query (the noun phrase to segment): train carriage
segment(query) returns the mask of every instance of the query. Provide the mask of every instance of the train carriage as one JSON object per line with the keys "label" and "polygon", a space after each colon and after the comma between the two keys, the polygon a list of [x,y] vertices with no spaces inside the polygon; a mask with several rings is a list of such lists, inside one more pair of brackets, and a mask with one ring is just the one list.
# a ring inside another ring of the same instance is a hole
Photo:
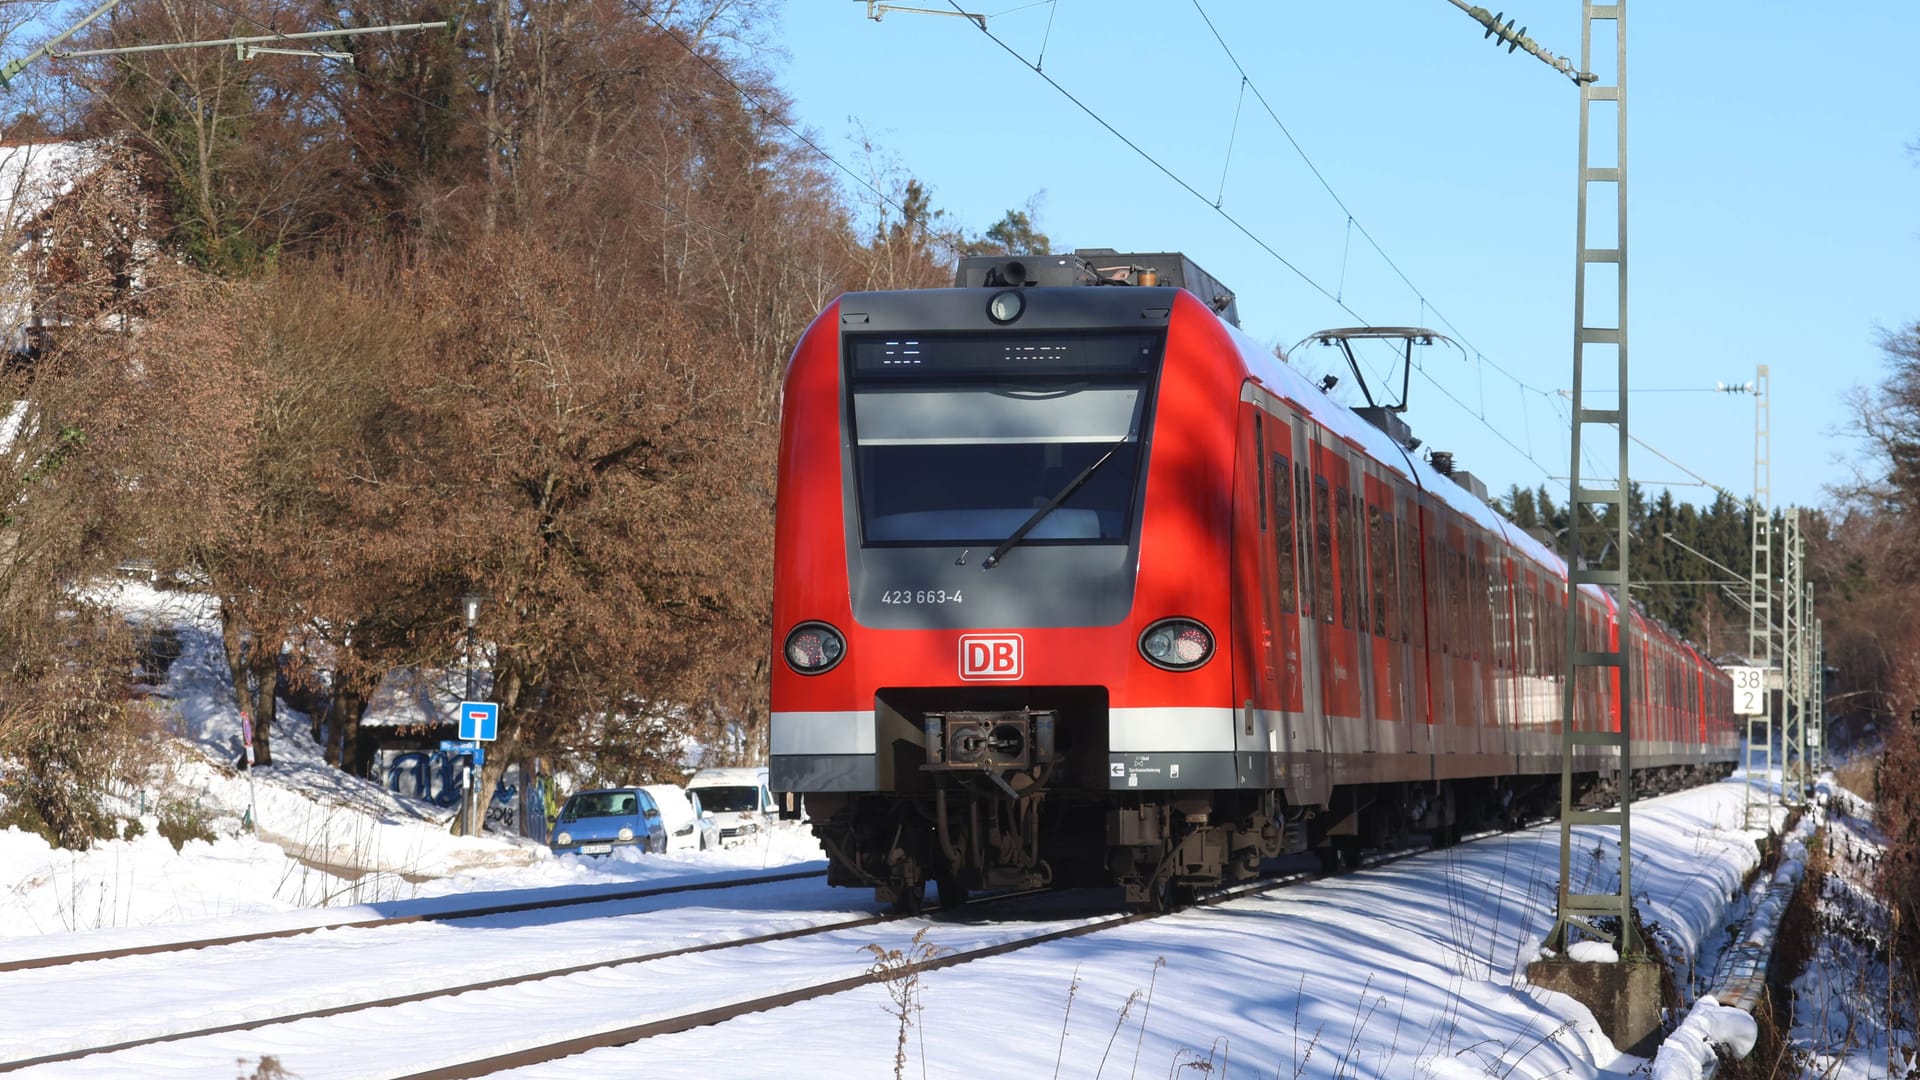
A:
{"label": "train carriage", "polygon": [[[915,908],[932,882],[946,904],[979,887],[1116,884],[1137,907],[1164,906],[1194,887],[1254,874],[1262,857],[1314,848],[1330,863],[1417,832],[1444,842],[1463,828],[1543,809],[1557,800],[1566,568],[1550,550],[1236,329],[1232,295],[1182,256],[1097,254],[961,261],[960,288],[844,294],[805,331],[788,368],[783,405],[777,521],[770,766],[774,789],[800,794],[830,860],[830,880]],[[1663,629],[1629,612],[1637,663],[1635,764],[1661,783],[1730,769],[1736,750],[1726,677]],[[1581,649],[1618,641],[1619,619],[1603,592],[1582,590]],[[1582,685],[1573,722],[1584,729],[1619,724],[1615,686]],[[1605,798],[1613,781],[1599,756],[1575,761],[1589,798]]]}

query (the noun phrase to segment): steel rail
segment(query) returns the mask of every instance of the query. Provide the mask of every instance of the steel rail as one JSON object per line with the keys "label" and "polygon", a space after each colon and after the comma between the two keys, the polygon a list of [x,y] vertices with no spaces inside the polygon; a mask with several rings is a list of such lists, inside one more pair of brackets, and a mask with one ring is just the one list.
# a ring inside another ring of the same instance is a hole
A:
{"label": "steel rail", "polygon": [[[544,1063],[597,1049],[609,1048],[722,1023],[728,1020],[859,989],[895,977],[890,971],[870,970],[864,973],[805,987],[587,1035],[398,1076],[395,1080],[458,1080],[488,1076],[502,1070]],[[1004,955],[1045,944],[1092,934],[1341,875],[1343,871],[1299,869],[1211,890],[1184,907],[1165,912],[1118,914],[1097,921],[925,959],[912,965],[915,973],[939,970]],[[1441,849],[1426,847],[1389,852],[1367,860],[1360,869],[1371,869]],[[1022,893],[993,899],[1020,899],[1036,894]],[[1491,831],[1480,837],[1505,834]],[[984,901],[970,901],[968,908]]]}
{"label": "steel rail", "polygon": [[[860,917],[828,924],[595,961],[366,1001],[67,1051],[0,1063],[0,1073],[167,1043],[408,1004],[419,1001],[564,977],[591,971],[814,936],[917,917],[940,921],[965,911],[1053,894],[1051,889],[982,895],[951,911],[937,907],[918,916],[899,912]],[[626,1045],[652,1037],[681,1032],[788,1005],[818,999],[887,980],[888,972],[873,971],[829,982],[478,1059],[402,1075],[400,1080],[435,1080],[486,1076],[499,1070],[555,1060],[591,1050]],[[1285,870],[1204,891],[1189,904],[1169,911],[1131,913],[929,959],[914,965],[920,971],[938,970],[1050,943],[1301,885],[1391,865],[1405,859],[1531,829],[1551,819],[1537,818],[1510,829],[1490,829],[1464,835],[1451,845],[1400,848],[1367,856],[1357,868]],[[818,876],[805,871],[757,879],[738,879],[551,902],[501,905],[394,920],[423,921],[579,904]],[[287,931],[259,937],[285,937],[306,931]]]}
{"label": "steel rail", "polygon": [[759,885],[824,876],[825,870],[806,870],[748,877],[725,878],[668,886],[654,886],[553,899],[473,906],[408,915],[368,919],[346,919],[309,926],[199,939],[152,943],[78,953],[0,961],[0,973],[28,970],[133,956],[193,950],[298,936],[325,930],[373,928],[424,922],[439,922],[544,909],[640,899],[663,895]]}
{"label": "steel rail", "polygon": [[[0,1073],[167,1043],[396,1006],[443,997],[565,977],[589,971],[654,962],[689,955],[773,943],[885,923],[915,917],[909,913],[895,912],[836,921],[832,923],[707,942],[676,948],[598,960],[357,1002],[207,1027],[170,1032],[160,1035],[0,1062]],[[967,908],[1020,900],[1035,894],[1029,891],[982,896],[968,902]],[[918,917],[933,919],[956,913],[934,908]]]}
{"label": "steel rail", "polygon": [[0,1074],[39,1065],[72,1060],[194,1038],[207,1037],[275,1025],[391,1007],[458,994],[575,975],[587,971],[646,963],[699,953],[756,945],[878,924],[907,916],[890,914],[863,917],[823,925],[776,932],[744,938],[708,942],[668,950],[593,961],[365,1001],[136,1039],[0,1063]]}

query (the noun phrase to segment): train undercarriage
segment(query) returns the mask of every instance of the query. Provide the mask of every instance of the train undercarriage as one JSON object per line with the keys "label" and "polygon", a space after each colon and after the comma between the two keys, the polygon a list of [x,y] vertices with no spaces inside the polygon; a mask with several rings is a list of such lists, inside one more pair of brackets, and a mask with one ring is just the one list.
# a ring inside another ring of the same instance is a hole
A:
{"label": "train undercarriage", "polygon": [[[917,912],[933,893],[941,907],[957,905],[975,891],[1118,886],[1131,910],[1160,911],[1186,904],[1199,890],[1256,877],[1266,859],[1312,852],[1327,871],[1358,866],[1365,852],[1451,844],[1467,833],[1518,826],[1558,812],[1560,776],[1554,774],[1352,785],[1333,788],[1322,805],[1290,805],[1284,790],[1114,791],[1105,786],[1104,769],[1078,768],[1051,712],[1024,710],[925,713],[925,745],[935,748],[913,777],[917,790],[874,793],[812,793],[805,798],[815,832],[828,855],[830,884],[873,888],[877,899],[902,911]],[[1636,796],[1678,789],[1730,770],[1730,764],[1647,769],[1636,773]],[[1589,773],[1576,776],[1576,800],[1585,808],[1617,802],[1617,781],[1611,774]]]}
{"label": "train undercarriage", "polygon": [[1244,799],[1231,792],[1165,793],[1165,798],[1109,800],[1100,792],[1051,791],[1009,798],[998,791],[958,785],[926,795],[809,796],[806,804],[829,860],[830,884],[874,887],[876,898],[905,911],[919,910],[931,884],[941,906],[955,905],[977,890],[1119,886],[1135,910],[1165,910],[1187,901],[1199,888],[1256,877],[1262,861],[1287,851],[1287,829],[1272,811],[1278,793]]}

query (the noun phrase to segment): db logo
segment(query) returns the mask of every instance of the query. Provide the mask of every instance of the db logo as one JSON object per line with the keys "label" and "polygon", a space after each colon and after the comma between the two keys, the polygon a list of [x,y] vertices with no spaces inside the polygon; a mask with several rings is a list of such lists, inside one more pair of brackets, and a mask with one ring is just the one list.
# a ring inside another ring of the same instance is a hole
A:
{"label": "db logo", "polygon": [[1022,638],[1018,635],[962,635],[959,642],[959,675],[962,680],[983,681],[1012,681],[1022,678]]}

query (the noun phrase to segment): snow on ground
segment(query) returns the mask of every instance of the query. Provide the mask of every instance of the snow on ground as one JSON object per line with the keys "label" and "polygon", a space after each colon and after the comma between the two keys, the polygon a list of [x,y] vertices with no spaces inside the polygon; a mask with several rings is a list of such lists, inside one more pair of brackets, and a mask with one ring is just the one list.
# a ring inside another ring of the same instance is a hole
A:
{"label": "snow on ground", "polygon": [[[923,975],[908,1001],[906,1030],[884,985],[513,1073],[520,1077],[705,1076],[724,1071],[789,1076],[1118,1075],[1336,1077],[1626,1077],[1647,1063],[1615,1052],[1580,1004],[1527,985],[1523,971],[1551,924],[1558,867],[1557,829],[1546,827],[1437,851],[1338,878]],[[21,832],[0,832],[0,959],[422,912],[503,891],[547,888],[582,894],[624,883],[702,879],[762,867],[819,865],[819,848],[803,831],[783,830],[762,846],[668,856],[558,857],[517,837],[451,838],[439,808],[344,777],[324,764],[295,714],[274,735],[276,765],[248,776],[229,767],[237,725],[213,614],[202,597],[126,586],[120,603],[182,630],[183,651],[164,688],[181,740],[149,791],[125,793],[125,813],[135,818],[163,797],[198,802],[218,837],[174,852],[147,815],[144,835],[65,853]],[[1634,805],[1632,888],[1663,949],[1708,971],[1757,852],[1743,822],[1744,781],[1737,779]],[[349,1039],[280,1063],[300,1076],[383,1075],[381,1046]],[[791,913],[744,909],[721,915],[742,925],[872,905],[867,893],[816,888],[788,891]],[[874,957],[851,946],[839,960],[770,961],[768,985],[862,972]],[[1579,829],[1576,890],[1611,890],[1616,852],[1598,834]],[[247,998],[258,966],[234,965],[225,975],[200,973],[185,990],[212,1002]],[[612,1027],[633,1017],[636,1000],[624,993],[599,1002],[568,1001],[569,1020],[600,1013]],[[326,934],[285,939],[289,965]],[[1868,1050],[1844,1076],[1885,1075]],[[961,942],[977,928],[933,933],[932,944]],[[1854,831],[1839,842],[1866,851],[1872,840]],[[1703,976],[1681,971],[1681,985],[1700,992]],[[530,1012],[525,1036],[538,1037],[542,1018]],[[664,910],[653,933],[675,933]],[[571,932],[593,938],[590,919]]]}
{"label": "snow on ground", "polygon": [[[117,583],[111,602],[134,618],[178,633],[182,652],[151,699],[178,738],[159,748],[164,763],[140,789],[120,792],[118,812],[144,826],[141,836],[100,842],[86,852],[57,850],[35,835],[12,829],[0,831],[0,938],[131,928],[200,920],[244,921],[247,916],[488,890],[662,880],[697,872],[779,866],[823,857],[809,836],[793,831],[758,847],[736,848],[704,858],[620,854],[608,859],[554,858],[542,843],[496,833],[480,838],[450,835],[449,811],[424,800],[401,796],[332,768],[309,737],[305,716],[284,708],[273,737],[274,765],[248,772],[232,768],[241,727],[220,642],[216,601],[198,593],[164,590],[137,581]],[[214,842],[190,841],[178,853],[158,833],[155,812],[163,799],[187,804],[212,828]]]}
{"label": "snow on ground", "polygon": [[[1161,1075],[1201,1063],[1237,1075],[1304,1077],[1624,1077],[1644,1060],[1617,1054],[1578,1003],[1527,986],[1522,970],[1551,923],[1558,854],[1556,829],[1546,827],[1435,851],[1337,878],[924,975],[910,1005],[907,1075],[1047,1075],[1058,1059],[1060,1076]],[[336,934],[307,935],[249,947],[260,955],[153,958],[167,991],[139,989],[142,1010],[204,1010],[206,1001],[263,1003],[255,982],[264,963],[283,973],[340,970],[326,994],[344,994],[360,983],[412,985],[427,977],[525,966],[615,944],[682,943],[688,918],[747,928],[871,907],[868,893],[826,889],[815,879],[727,910],[723,893],[707,893],[689,909],[669,904],[646,916],[604,921],[583,915],[533,926],[414,926],[373,962],[359,953],[347,970],[334,955],[351,944]],[[700,1077],[723,1071],[801,1077],[892,1077],[900,1032],[885,986],[871,986],[835,997],[506,1075]],[[366,1040],[268,1028],[231,1041],[308,1079],[392,1074],[397,1040],[443,1047],[441,1065],[490,1042],[502,1022],[522,1041],[587,1021],[619,1026],[674,1009],[680,995],[739,976],[722,954],[697,954],[633,976],[609,968],[603,988],[540,990],[487,1023],[465,1023],[466,1003],[421,1004],[433,1030],[406,1037],[384,1030],[402,1017],[353,1020]],[[1728,782],[1635,805],[1634,882],[1643,907],[1678,941],[1697,942],[1718,933],[1727,900],[1757,856],[1737,822],[1744,787]],[[450,894],[485,888],[696,876],[805,854],[806,837],[788,832],[775,849],[604,860],[552,859],[433,884]],[[911,950],[903,929],[876,926],[842,936],[837,948],[796,948],[755,954],[755,992],[859,973],[874,961],[863,941]],[[51,943],[73,948],[121,944],[128,933],[189,936],[281,927],[313,913],[258,911],[195,924],[0,942],[0,961]],[[52,1016],[85,1015],[79,971],[31,988],[7,983],[40,976],[23,971],[0,983],[0,995],[28,993]],[[219,1055],[187,1041],[140,1052],[140,1075],[191,1077]],[[938,924],[928,935],[932,945],[956,948],[1006,931],[991,923]],[[374,904],[380,914],[422,912],[453,897]],[[198,881],[221,871],[180,859],[179,880]],[[34,1070],[31,1075],[86,1075],[83,1062]],[[268,866],[287,866],[262,844],[250,850]],[[468,954],[477,931],[492,941],[486,951]],[[4,1056],[34,1052],[33,1037]]]}
{"label": "snow on ground", "polygon": [[[1646,1060],[1616,1053],[1582,1005],[1525,983],[1524,966],[1551,925],[1558,864],[1557,829],[1546,827],[1471,843],[1316,883],[921,976],[904,1043],[908,1076],[1024,1076],[1108,1076],[1403,1077],[1625,1077]],[[518,1078],[708,1075],[716,1061],[746,1075],[892,1077],[901,1031],[885,988],[877,986],[701,1029],[502,1074]],[[1737,826],[1744,787],[1725,783],[1634,805],[1634,883],[1643,908],[1680,940],[1697,942],[1720,931],[1725,905],[1758,853]],[[848,956],[847,968],[862,969],[872,957]]]}
{"label": "snow on ground", "polygon": [[1886,908],[1869,888],[1885,843],[1872,821],[1873,805],[1845,790],[1823,783],[1819,791],[1827,833],[1814,865],[1826,864],[1816,912],[1821,925],[1807,969],[1794,983],[1793,1043],[1809,1052],[1808,1074],[1842,1080],[1870,1080],[1903,1074],[1888,1068],[1889,1058],[1909,1076],[1920,1075],[1920,1041],[1914,1016],[1890,1018],[1887,996]]}

